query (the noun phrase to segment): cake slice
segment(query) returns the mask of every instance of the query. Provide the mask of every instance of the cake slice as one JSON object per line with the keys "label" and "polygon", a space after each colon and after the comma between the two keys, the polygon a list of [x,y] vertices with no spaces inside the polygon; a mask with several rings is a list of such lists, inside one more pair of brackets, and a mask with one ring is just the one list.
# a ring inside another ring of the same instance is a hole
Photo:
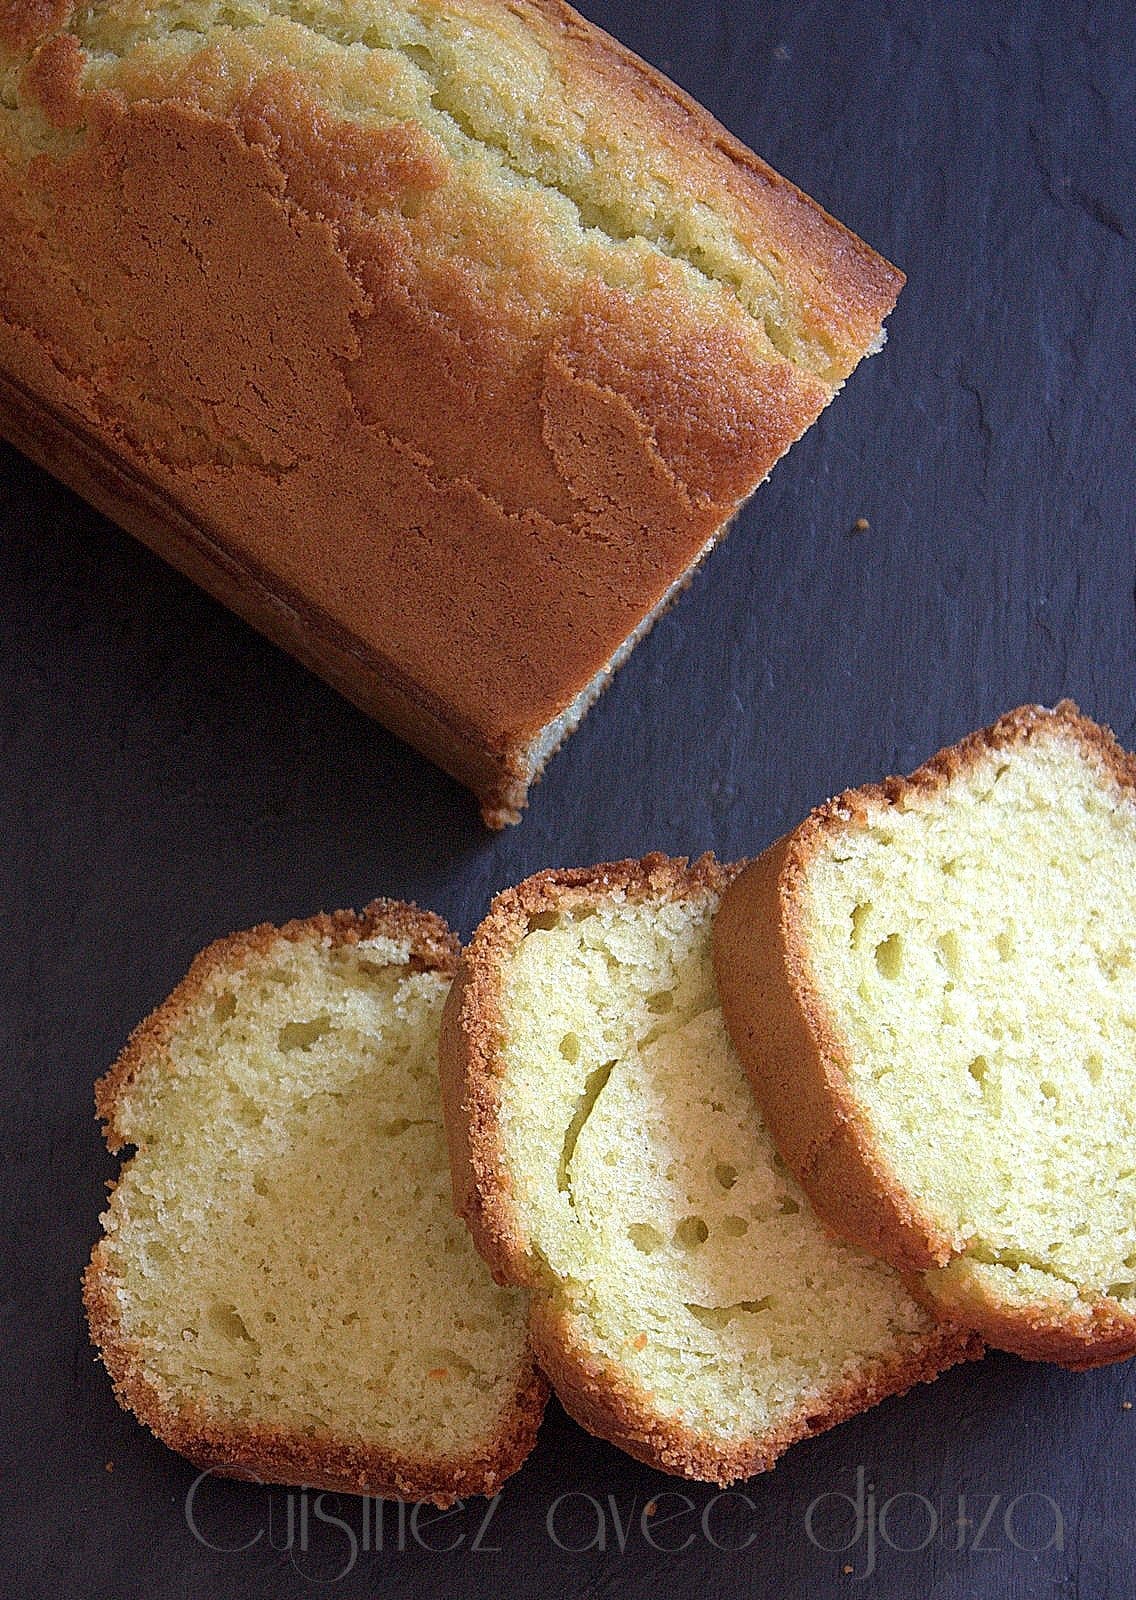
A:
{"label": "cake slice", "polygon": [[740,876],[726,894],[715,936],[716,969],[727,1023],[780,1149],[827,1223],[899,1267],[922,1273],[921,1291],[937,1308],[977,1328],[988,1342],[1027,1356],[1088,1368],[1136,1352],[1136,761],[1065,701],[1053,711],[1026,706],[940,754],[911,776],[849,792],[823,806]]}
{"label": "cake slice", "polygon": [[440,918],[381,900],[359,915],[343,912],[236,935],[205,950],[168,1000],[138,1028],[96,1093],[111,1150],[136,1146],[113,1192],[83,1285],[91,1330],[120,1400],[171,1447],[223,1475],[448,1504],[457,1496],[493,1493],[531,1450],[547,1390],[528,1352],[523,1295],[495,1286],[452,1210],[436,1068],[436,1035],[458,948]]}
{"label": "cake slice", "polygon": [[656,1468],[725,1484],[768,1467],[786,1447],[979,1350],[978,1340],[938,1322],[909,1294],[898,1275],[867,1253],[829,1239],[773,1148],[724,1029],[711,970],[711,923],[731,869],[704,858],[693,866],[654,855],[638,862],[540,874],[497,898],[463,957],[443,1022],[440,1059],[457,1203],[499,1281],[528,1288],[536,1354],[571,1416]]}

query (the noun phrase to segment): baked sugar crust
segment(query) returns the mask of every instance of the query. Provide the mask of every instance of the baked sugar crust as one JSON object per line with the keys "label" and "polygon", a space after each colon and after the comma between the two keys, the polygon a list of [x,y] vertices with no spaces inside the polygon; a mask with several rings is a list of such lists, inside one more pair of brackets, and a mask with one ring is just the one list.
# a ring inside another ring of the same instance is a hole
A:
{"label": "baked sugar crust", "polygon": [[801,825],[772,846],[737,878],[723,898],[713,931],[715,968],[727,1027],[779,1149],[828,1227],[909,1274],[912,1287],[928,1305],[975,1328],[989,1344],[1031,1359],[1051,1360],[1072,1368],[1092,1367],[1136,1355],[1136,1318],[1116,1299],[1082,1290],[1075,1304],[1057,1300],[1010,1306],[979,1283],[959,1284],[934,1272],[965,1252],[967,1239],[950,1234],[900,1181],[847,1083],[848,1047],[812,980],[807,937],[799,909],[802,887],[814,859],[834,839],[911,800],[935,797],[994,752],[1055,735],[1072,740],[1122,799],[1136,802],[1136,759],[1123,750],[1110,732],[1083,716],[1067,699],[1052,709],[1025,705],[935,755],[912,774],[849,790],[815,809]]}
{"label": "baked sugar crust", "polygon": [[[112,1380],[116,1397],[171,1448],[219,1476],[448,1505],[466,1495],[491,1495],[520,1466],[533,1447],[547,1398],[548,1384],[531,1360],[518,1373],[515,1401],[496,1434],[466,1456],[432,1460],[342,1438],[332,1433],[306,1434],[268,1423],[240,1425],[211,1413],[207,1402],[175,1405],[148,1378],[144,1345],[124,1328],[120,1303],[121,1281],[108,1240],[99,1239],[84,1275],[83,1292],[92,1339]],[[236,974],[253,958],[267,954],[282,941],[344,946],[380,936],[408,948],[407,967],[452,976],[461,947],[441,918],[406,903],[376,899],[360,913],[341,911],[290,922],[279,928],[267,923],[215,942],[195,958],[183,982],[133,1033],[117,1060],[96,1086],[96,1105],[111,1153],[118,1153],[127,1141],[118,1116],[139,1071],[165,1056],[169,1040],[194,1012],[213,976]]]}

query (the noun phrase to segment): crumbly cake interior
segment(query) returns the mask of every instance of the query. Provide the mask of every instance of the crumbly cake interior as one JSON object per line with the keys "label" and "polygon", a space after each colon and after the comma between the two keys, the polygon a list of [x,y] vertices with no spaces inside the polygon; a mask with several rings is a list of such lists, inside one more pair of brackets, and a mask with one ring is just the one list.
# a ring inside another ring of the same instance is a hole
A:
{"label": "crumbly cake interior", "polygon": [[282,939],[239,971],[216,971],[168,1046],[168,1062],[148,1062],[120,1107],[116,1126],[138,1149],[104,1217],[124,1339],[134,1342],[147,1377],[171,1406],[203,1405],[211,1423],[260,1425],[387,1448],[438,1460],[482,1446],[513,1408],[526,1351],[524,1296],[495,1286],[453,1210],[436,1072],[437,1032],[448,979],[405,966],[408,951],[380,937],[338,947]]}
{"label": "crumbly cake interior", "polygon": [[539,914],[507,967],[503,1001],[505,1070],[500,1114],[510,1187],[529,1246],[552,1292],[568,1307],[579,1342],[628,1373],[655,1411],[696,1432],[726,1441],[759,1437],[845,1381],[859,1381],[875,1362],[916,1351],[930,1324],[890,1268],[826,1236],[759,1122],[747,1082],[725,1032],[710,967],[710,928],[718,896],[705,892],[691,900],[635,904],[622,896]]}
{"label": "crumbly cake interior", "polygon": [[[769,236],[720,187],[713,199],[683,168],[683,141],[660,138],[631,95],[564,67],[551,47],[555,31],[539,9],[461,0],[247,0],[112,0],[76,8],[68,25],[89,57],[82,79],[84,89],[111,88],[132,100],[178,91],[222,115],[251,86],[294,73],[336,119],[375,128],[414,123],[431,134],[450,165],[448,182],[431,177],[417,193],[409,170],[399,176],[397,203],[414,222],[421,248],[480,264],[498,294],[530,301],[540,315],[561,308],[588,274],[635,294],[667,282],[720,307],[745,308],[755,344],[804,368],[835,389],[864,352],[860,341],[840,336],[809,303],[818,292],[807,271],[793,268],[789,241]],[[23,146],[64,154],[82,132],[53,128],[20,84],[23,58],[0,52],[0,120]],[[357,192],[381,210],[391,205],[390,172],[369,173],[364,165],[351,176]]]}
{"label": "crumbly cake interior", "polygon": [[933,794],[910,793],[900,806],[872,812],[867,827],[833,836],[806,872],[801,909],[812,977],[848,1049],[847,1080],[900,1184],[966,1249],[944,1272],[986,1287],[1004,1301],[1077,1300],[1080,1289],[1136,1305],[1136,930],[1130,892],[1136,877],[1136,805],[1072,736],[1058,732],[988,754]]}

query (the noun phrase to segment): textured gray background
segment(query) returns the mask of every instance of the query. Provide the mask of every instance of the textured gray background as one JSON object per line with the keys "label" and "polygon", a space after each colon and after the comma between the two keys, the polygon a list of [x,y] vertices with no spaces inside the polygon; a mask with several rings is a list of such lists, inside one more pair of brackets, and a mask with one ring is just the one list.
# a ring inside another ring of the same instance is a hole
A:
{"label": "textured gray background", "polygon": [[[588,12],[678,79],[764,155],[908,271],[889,344],[781,465],[677,609],[661,623],[549,771],[520,829],[489,836],[465,794],[12,452],[0,448],[0,815],[5,910],[0,975],[4,1115],[0,1593],[101,1599],[337,1595],[801,1596],[871,1592],[899,1597],[1126,1596],[1134,1594],[1134,1375],[1123,1366],[1080,1377],[995,1356],[792,1451],[774,1473],[742,1487],[750,1503],[690,1488],[694,1511],[652,1535],[680,1552],[653,1549],[636,1521],[647,1498],[675,1485],[579,1432],[553,1407],[534,1458],[506,1491],[480,1551],[473,1511],[400,1540],[388,1516],[385,1552],[354,1551],[345,1530],[313,1520],[288,1540],[286,1491],[209,1484],[200,1497],[200,1531],[218,1550],[194,1540],[183,1511],[194,1472],[119,1411],[87,1344],[77,1287],[111,1165],[92,1119],[91,1086],[139,1017],[165,995],[201,944],[230,929],[387,895],[417,898],[469,933],[495,890],[538,868],[644,852],[752,854],[835,788],[902,769],[1018,702],[1071,696],[1136,744],[1133,355],[1136,30],[1130,5],[722,3],[590,3]],[[826,1501],[813,1530],[843,1555],[810,1543],[805,1514],[816,1495],[854,1492],[864,1469],[865,1518]],[[337,1504],[361,1543],[358,1502]],[[607,1548],[560,1550],[597,1539],[597,1510]]]}

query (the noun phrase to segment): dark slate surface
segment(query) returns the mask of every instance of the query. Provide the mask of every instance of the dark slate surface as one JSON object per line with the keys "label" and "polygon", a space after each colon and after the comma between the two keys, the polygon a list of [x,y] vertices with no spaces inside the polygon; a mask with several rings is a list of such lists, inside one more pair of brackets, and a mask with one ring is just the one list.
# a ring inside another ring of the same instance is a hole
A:
{"label": "dark slate surface", "polygon": [[[482,1507],[402,1530],[388,1506],[381,1553],[354,1500],[306,1506],[285,1491],[206,1483],[187,1522],[192,1470],[119,1411],[86,1341],[77,1285],[111,1167],[92,1119],[91,1086],[137,1019],[166,994],[201,944],[231,928],[387,895],[414,897],[470,932],[494,890],[537,868],[646,851],[753,853],[832,790],[910,765],[1016,703],[1070,694],[1136,744],[1133,336],[1136,52],[1131,7],[766,0],[765,4],[592,0],[591,14],[672,73],[769,159],[908,270],[890,342],[776,472],[679,607],[662,622],[554,765],[519,830],[488,836],[465,794],[12,452],[0,449],[4,947],[0,976],[5,1131],[0,1593],[102,1600],[235,1600],[246,1595],[724,1596],[1090,1597],[1134,1594],[1136,1376],[1125,1365],[1082,1377],[994,1356],[792,1451],[776,1471],[727,1498],[654,1475],[551,1412],[538,1448],[478,1539]],[[667,1491],[654,1524],[639,1521],[645,1501]]]}

